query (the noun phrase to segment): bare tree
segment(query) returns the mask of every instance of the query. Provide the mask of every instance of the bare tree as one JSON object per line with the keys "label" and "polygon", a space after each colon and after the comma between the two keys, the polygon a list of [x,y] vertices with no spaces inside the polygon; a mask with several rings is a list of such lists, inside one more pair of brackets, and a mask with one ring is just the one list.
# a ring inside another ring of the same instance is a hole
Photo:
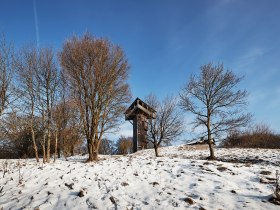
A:
{"label": "bare tree", "polygon": [[53,112],[52,118],[55,132],[55,141],[54,158],[54,162],[56,161],[56,157],[58,154],[58,158],[60,158],[60,154],[61,144],[58,140],[62,138],[62,131],[67,127],[67,123],[69,119],[69,116],[71,112],[69,109],[67,111],[68,105],[66,99],[67,90],[66,87],[66,81],[64,76],[62,72],[60,74],[60,81],[58,85],[58,96],[57,101],[54,107],[52,112]]}
{"label": "bare tree", "polygon": [[64,43],[63,49],[60,56],[61,65],[69,79],[69,83],[74,99],[77,103],[79,110],[84,132],[87,142],[89,157],[88,161],[93,161],[98,159],[98,151],[101,140],[104,133],[111,131],[118,125],[120,116],[122,116],[126,106],[130,99],[130,93],[128,84],[126,82],[128,74],[128,63],[123,51],[120,47],[114,45],[108,40],[95,38],[88,33],[81,38],[74,37]]}
{"label": "bare tree", "polygon": [[148,127],[147,140],[152,143],[155,150],[155,156],[159,158],[158,149],[162,143],[169,144],[182,134],[184,130],[184,122],[182,113],[177,108],[177,100],[173,97],[167,97],[160,103],[154,95],[149,95],[146,100],[147,104],[153,107],[157,112],[156,119],[148,120]]}
{"label": "bare tree", "polygon": [[6,43],[6,40],[4,35],[3,34],[0,38],[0,115],[1,117],[4,111],[9,105],[12,101],[12,80],[15,66],[14,57],[14,52],[12,44]]}
{"label": "bare tree", "polygon": [[39,67],[39,61],[38,54],[35,48],[24,48],[19,54],[16,60],[18,88],[18,90],[22,103],[21,108],[30,116],[28,122],[30,129],[32,140],[34,152],[37,162],[39,162],[38,150],[36,143],[34,127],[34,121],[36,104],[37,96],[36,98],[37,92],[37,88],[36,84],[35,72],[37,72]]}
{"label": "bare tree", "polygon": [[54,107],[53,116],[52,118],[54,126],[55,138],[54,158],[54,163],[56,160],[58,148],[58,143],[59,133],[61,133],[62,127],[65,127],[64,123],[65,119],[63,118],[64,116],[64,104],[63,104],[60,106],[58,105]]}
{"label": "bare tree", "polygon": [[54,108],[52,119],[53,119],[53,123],[55,127],[55,146],[54,144],[55,149],[54,162],[57,154],[60,158],[60,154],[62,150],[65,157],[66,157],[70,155],[74,155],[74,151],[76,147],[82,143],[81,128],[81,124],[79,118],[78,107],[76,107],[76,104],[69,100],[60,100],[60,104],[59,102]]}
{"label": "bare tree", "polygon": [[[36,80],[37,84],[37,97],[40,113],[41,111],[42,119],[46,121],[43,124],[46,129],[46,135],[44,135],[43,145],[45,141],[45,137],[47,137],[46,146],[46,162],[50,162],[50,150],[51,136],[54,131],[54,127],[52,123],[52,113],[55,102],[57,95],[59,78],[58,69],[55,59],[54,54],[52,50],[48,48],[43,48],[45,49],[40,49],[39,54],[39,67],[35,73]],[[45,145],[42,146],[45,148]]]}
{"label": "bare tree", "polygon": [[115,150],[114,143],[113,141],[108,139],[109,138],[103,138],[101,141],[101,143],[99,149],[99,154],[107,155],[111,155],[114,154]]}
{"label": "bare tree", "polygon": [[210,63],[201,66],[199,76],[192,75],[189,81],[180,94],[181,99],[180,104],[184,110],[193,113],[196,117],[193,123],[194,127],[204,126],[206,128],[206,132],[201,135],[207,136],[210,151],[210,155],[209,159],[215,159],[213,144],[213,137],[218,137],[223,133],[235,128],[246,126],[251,118],[251,114],[243,114],[244,107],[247,103],[247,92],[244,90],[237,90],[237,86],[242,79],[242,77],[238,77],[231,70],[225,70],[223,64],[215,65]]}

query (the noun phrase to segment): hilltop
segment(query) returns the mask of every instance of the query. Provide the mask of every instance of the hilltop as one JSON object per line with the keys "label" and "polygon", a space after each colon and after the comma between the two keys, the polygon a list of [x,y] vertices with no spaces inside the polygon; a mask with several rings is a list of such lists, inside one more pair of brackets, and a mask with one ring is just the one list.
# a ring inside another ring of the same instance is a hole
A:
{"label": "hilltop", "polygon": [[53,163],[43,165],[42,163],[38,164],[34,159],[8,160],[0,160],[0,191],[3,186],[0,196],[0,209],[47,209],[201,209],[280,209],[277,205],[268,202],[268,198],[273,192],[273,184],[276,170],[280,169],[280,150],[258,149],[229,149],[217,148],[216,153],[220,159],[216,161],[207,161],[208,150],[196,150],[192,147],[184,146],[161,147],[159,151],[162,157],[154,158],[154,150],[145,150],[126,156],[100,156],[101,161],[90,163],[84,163],[86,156],[76,156],[66,159],[60,159]]}

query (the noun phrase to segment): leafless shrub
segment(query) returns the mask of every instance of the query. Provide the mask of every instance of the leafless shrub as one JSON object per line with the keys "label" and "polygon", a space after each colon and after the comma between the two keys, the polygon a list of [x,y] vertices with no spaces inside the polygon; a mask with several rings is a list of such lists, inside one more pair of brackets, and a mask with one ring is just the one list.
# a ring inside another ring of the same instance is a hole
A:
{"label": "leafless shrub", "polygon": [[[4,133],[0,136],[6,140],[0,142],[0,158],[9,159],[14,158],[12,159],[27,157],[34,157],[34,151],[32,145],[32,138],[28,121],[30,117],[22,113],[16,112],[12,112],[7,114],[1,118],[1,133]],[[39,124],[34,124],[34,129],[36,140],[36,144],[42,135],[42,130],[39,126]],[[41,150],[38,150],[39,155],[40,154]],[[40,120],[36,119],[36,123]]]}
{"label": "leafless shrub", "polygon": [[117,149],[117,154],[121,154],[124,155],[132,153],[133,149],[133,146],[132,137],[127,137],[121,136],[116,143]]}
{"label": "leafless shrub", "polygon": [[224,142],[224,146],[227,147],[231,147],[252,148],[269,148],[273,149],[276,148],[280,148],[280,135],[275,134],[267,125],[263,124],[259,124],[254,126],[252,126],[254,127],[243,132],[236,130],[229,133],[225,141]]}

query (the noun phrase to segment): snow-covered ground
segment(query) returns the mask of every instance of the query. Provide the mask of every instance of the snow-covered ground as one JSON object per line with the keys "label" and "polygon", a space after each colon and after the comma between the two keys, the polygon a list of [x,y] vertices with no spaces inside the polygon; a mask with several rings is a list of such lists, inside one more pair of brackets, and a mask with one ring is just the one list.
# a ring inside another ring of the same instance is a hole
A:
{"label": "snow-covered ground", "polygon": [[[280,209],[278,206],[266,201],[273,191],[273,180],[276,170],[280,170],[280,150],[246,149],[217,149],[216,154],[220,161],[206,161],[209,150],[195,150],[186,146],[160,148],[161,157],[155,159],[153,150],[144,150],[128,156],[101,156],[101,160],[95,163],[84,163],[86,156],[77,156],[69,158],[68,161],[61,159],[49,164],[36,163],[35,159],[17,160],[0,160],[0,209],[47,209],[125,209],[205,209],[209,210],[220,209],[262,209],[266,210]],[[4,168],[7,172],[3,176]]]}

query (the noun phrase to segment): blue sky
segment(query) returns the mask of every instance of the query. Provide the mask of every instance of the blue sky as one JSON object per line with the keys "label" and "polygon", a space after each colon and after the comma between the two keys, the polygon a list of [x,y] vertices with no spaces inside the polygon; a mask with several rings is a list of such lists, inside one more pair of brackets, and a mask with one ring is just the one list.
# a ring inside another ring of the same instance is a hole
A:
{"label": "blue sky", "polygon": [[[140,0],[99,0],[47,0],[0,0],[0,31],[5,33],[8,39],[14,42],[17,47],[32,43],[42,46],[52,46],[59,51],[64,40],[75,34],[81,35],[87,31],[99,37],[106,37],[123,48],[128,58],[131,68],[129,82],[131,86],[133,97],[143,98],[151,92],[162,98],[167,95],[176,95],[188,80],[190,73],[198,73],[200,65],[210,62],[223,62],[225,66],[233,70],[237,75],[246,75],[239,88],[246,88],[250,94],[248,110],[254,114],[255,122],[265,123],[271,126],[275,131],[280,132],[279,122],[280,118],[280,18],[280,0],[274,0]],[[132,126],[125,124],[122,128],[122,133],[128,135],[132,134]]]}

